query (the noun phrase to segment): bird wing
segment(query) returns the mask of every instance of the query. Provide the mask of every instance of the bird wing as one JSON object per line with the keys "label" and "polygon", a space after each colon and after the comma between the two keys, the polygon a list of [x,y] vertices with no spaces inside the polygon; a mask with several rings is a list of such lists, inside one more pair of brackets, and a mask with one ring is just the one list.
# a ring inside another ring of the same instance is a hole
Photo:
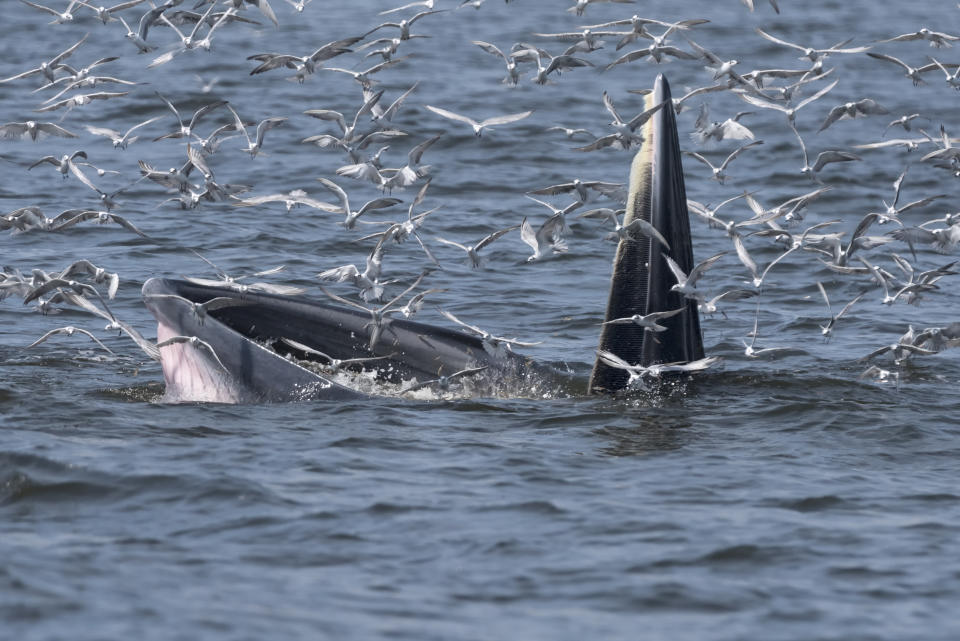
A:
{"label": "bird wing", "polygon": [[518,224],[513,226],[496,231],[488,235],[479,241],[474,247],[475,251],[478,251],[501,237],[507,233],[520,227]]}
{"label": "bird wing", "polygon": [[664,256],[665,260],[667,263],[668,267],[671,271],[676,279],[678,284],[682,284],[689,280],[687,276],[675,261],[669,256]]}
{"label": "bird wing", "polygon": [[520,113],[511,114],[489,118],[479,123],[481,128],[497,125],[506,124],[518,121],[528,117],[534,112],[530,110]]}
{"label": "bird wing", "polygon": [[832,124],[842,117],[846,113],[846,109],[844,105],[839,105],[832,108],[818,130],[818,133],[828,128]]}
{"label": "bird wing", "polygon": [[480,123],[468,117],[437,107],[430,105],[425,105],[425,108],[443,117],[448,119],[465,123],[470,125],[473,127],[480,126]]}
{"label": "bird wing", "polygon": [[524,217],[521,224],[521,239],[536,252],[539,250],[540,244],[538,240],[537,235],[532,226],[528,221],[526,217]]}
{"label": "bird wing", "polygon": [[747,251],[740,235],[734,235],[733,240],[737,254],[741,262],[749,269],[754,280],[758,280],[760,275],[758,266]]}
{"label": "bird wing", "polygon": [[659,242],[668,251],[670,251],[670,247],[664,236],[651,224],[647,221],[641,218],[635,218],[630,224],[626,225],[624,229],[632,231],[638,230],[644,235]]}
{"label": "bird wing", "polygon": [[822,88],[817,92],[801,101],[794,109],[795,111],[818,99],[833,89],[838,84],[839,78],[828,85]]}
{"label": "bird wing", "polygon": [[349,202],[347,194],[342,188],[332,181],[324,177],[319,177],[316,179],[340,199],[344,211],[349,213]]}
{"label": "bird wing", "polygon": [[499,57],[506,61],[506,57],[500,49],[493,44],[477,40],[473,40],[472,44],[476,45],[488,53]]}
{"label": "bird wing", "polygon": [[889,55],[881,54],[874,52],[867,52],[867,55],[876,59],[883,60],[893,63],[898,65],[904,69],[908,72],[912,71],[911,67],[899,59]]}
{"label": "bird wing", "polygon": [[827,150],[819,154],[813,166],[813,171],[818,172],[827,164],[837,162],[841,162],[861,160],[859,156],[850,152],[835,150]]}
{"label": "bird wing", "polygon": [[805,47],[792,43],[788,42],[767,33],[761,29],[757,28],[756,31],[760,36],[769,41],[772,42],[801,51],[806,51]]}
{"label": "bird wing", "polygon": [[689,276],[688,279],[691,285],[695,285],[695,284],[707,269],[708,269],[717,261],[728,252],[721,252],[702,261],[694,267]]}

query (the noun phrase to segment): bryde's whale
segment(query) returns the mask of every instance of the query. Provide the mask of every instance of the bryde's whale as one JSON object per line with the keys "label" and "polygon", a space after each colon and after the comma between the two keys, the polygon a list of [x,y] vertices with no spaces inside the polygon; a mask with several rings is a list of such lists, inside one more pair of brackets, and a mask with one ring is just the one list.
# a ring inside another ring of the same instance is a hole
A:
{"label": "bryde's whale", "polygon": [[[371,392],[326,370],[309,368],[310,362],[324,363],[314,351],[342,360],[375,356],[377,377],[396,383],[437,379],[468,369],[484,368],[468,380],[478,395],[497,394],[499,385],[535,387],[540,380],[549,380],[555,372],[507,349],[495,349],[478,337],[456,330],[398,318],[384,319],[380,328],[374,327],[369,314],[323,301],[194,284],[187,281],[153,278],[143,285],[144,302],[158,321],[158,343],[168,342],[159,352],[169,400],[231,403],[362,398]],[[696,361],[704,357],[697,305],[672,289],[676,282],[664,259],[668,255],[688,274],[694,264],[676,121],[668,83],[661,74],[647,98],[646,108],[665,104],[643,127],[644,142],[632,161],[624,226],[639,218],[651,223],[667,242],[669,251],[659,241],[637,234],[620,240],[615,255],[606,320],[680,309],[684,310],[660,321],[668,329],[655,335],[636,324],[604,324],[598,348],[634,365]],[[598,358],[588,383],[588,393],[613,393],[627,386],[631,375]],[[243,301],[239,304],[211,305],[199,312],[197,305],[219,297]]]}

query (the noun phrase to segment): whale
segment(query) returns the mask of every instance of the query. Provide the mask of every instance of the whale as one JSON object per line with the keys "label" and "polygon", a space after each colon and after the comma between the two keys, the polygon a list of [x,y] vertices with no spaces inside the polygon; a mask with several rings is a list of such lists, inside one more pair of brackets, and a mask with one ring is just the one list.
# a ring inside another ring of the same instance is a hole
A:
{"label": "whale", "polygon": [[[467,369],[477,373],[462,378],[471,395],[493,396],[525,390],[534,395],[564,376],[554,368],[504,348],[494,349],[480,337],[454,329],[399,317],[386,319],[376,328],[368,312],[304,296],[279,295],[229,284],[206,285],[179,279],[151,278],[141,287],[144,304],[156,319],[159,357],[166,387],[165,399],[172,402],[247,403],[363,399],[391,389],[405,391],[413,381],[433,381]],[[665,105],[641,127],[642,142],[631,163],[624,226],[639,217],[653,225],[668,243],[669,251],[658,242],[639,234],[619,239],[614,258],[605,320],[684,308],[681,312],[661,322],[668,328],[655,337],[636,324],[603,324],[597,350],[607,351],[632,364],[678,363],[704,358],[697,305],[672,289],[676,282],[664,259],[669,255],[687,273],[694,263],[676,119],[668,82],[661,74],[646,98],[646,108]],[[630,374],[597,358],[584,394],[615,394],[628,386]],[[378,385],[368,385],[370,377],[331,371],[317,352],[333,359],[377,358],[374,373]],[[217,298],[228,299],[228,304],[198,311],[197,306]]]}

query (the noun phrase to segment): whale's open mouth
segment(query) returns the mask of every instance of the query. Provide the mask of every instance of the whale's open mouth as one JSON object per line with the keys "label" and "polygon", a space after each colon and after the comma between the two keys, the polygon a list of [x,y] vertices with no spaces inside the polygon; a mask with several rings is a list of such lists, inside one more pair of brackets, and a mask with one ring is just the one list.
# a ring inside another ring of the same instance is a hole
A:
{"label": "whale's open mouth", "polygon": [[[158,342],[161,362],[167,387],[165,400],[173,402],[194,401],[228,403],[360,398],[371,395],[435,398],[474,396],[540,396],[558,393],[559,385],[551,369],[533,363],[509,350],[493,350],[477,337],[455,330],[397,318],[383,319],[376,342],[371,346],[371,318],[362,312],[312,300],[194,284],[180,280],[150,279],[143,285],[144,302],[158,320]],[[218,298],[237,301],[219,309],[199,311],[196,306]],[[466,369],[475,372],[453,377]],[[429,386],[416,386],[433,380]]]}

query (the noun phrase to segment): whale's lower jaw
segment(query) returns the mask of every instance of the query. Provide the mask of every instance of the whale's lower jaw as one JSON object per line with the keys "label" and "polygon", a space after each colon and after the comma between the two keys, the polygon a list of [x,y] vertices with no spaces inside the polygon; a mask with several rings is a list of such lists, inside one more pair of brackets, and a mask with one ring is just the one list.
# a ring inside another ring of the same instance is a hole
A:
{"label": "whale's lower jaw", "polygon": [[[664,106],[643,127],[644,142],[632,161],[629,185],[629,194],[623,226],[640,217],[650,223],[668,242],[670,249],[666,250],[659,242],[640,235],[632,240],[620,239],[615,258],[605,321],[632,316],[684,308],[678,315],[659,321],[668,330],[654,334],[635,324],[606,324],[601,331],[599,350],[610,352],[628,363],[645,367],[653,364],[694,361],[704,357],[697,305],[672,288],[677,283],[663,256],[670,255],[687,274],[694,265],[688,213],[676,120],[667,79],[660,75],[651,94],[647,96],[647,109],[664,102]],[[628,372],[610,366],[598,358],[594,366],[589,385],[590,392],[615,392],[626,387],[630,379]]]}
{"label": "whale's lower jaw", "polygon": [[[178,343],[164,347],[160,352],[160,357],[166,388],[163,401],[169,403],[185,402],[238,403],[243,401],[242,391],[237,386],[233,377],[219,367],[212,359],[199,349],[187,343]],[[158,322],[157,339],[160,342],[180,334],[168,325]]]}

